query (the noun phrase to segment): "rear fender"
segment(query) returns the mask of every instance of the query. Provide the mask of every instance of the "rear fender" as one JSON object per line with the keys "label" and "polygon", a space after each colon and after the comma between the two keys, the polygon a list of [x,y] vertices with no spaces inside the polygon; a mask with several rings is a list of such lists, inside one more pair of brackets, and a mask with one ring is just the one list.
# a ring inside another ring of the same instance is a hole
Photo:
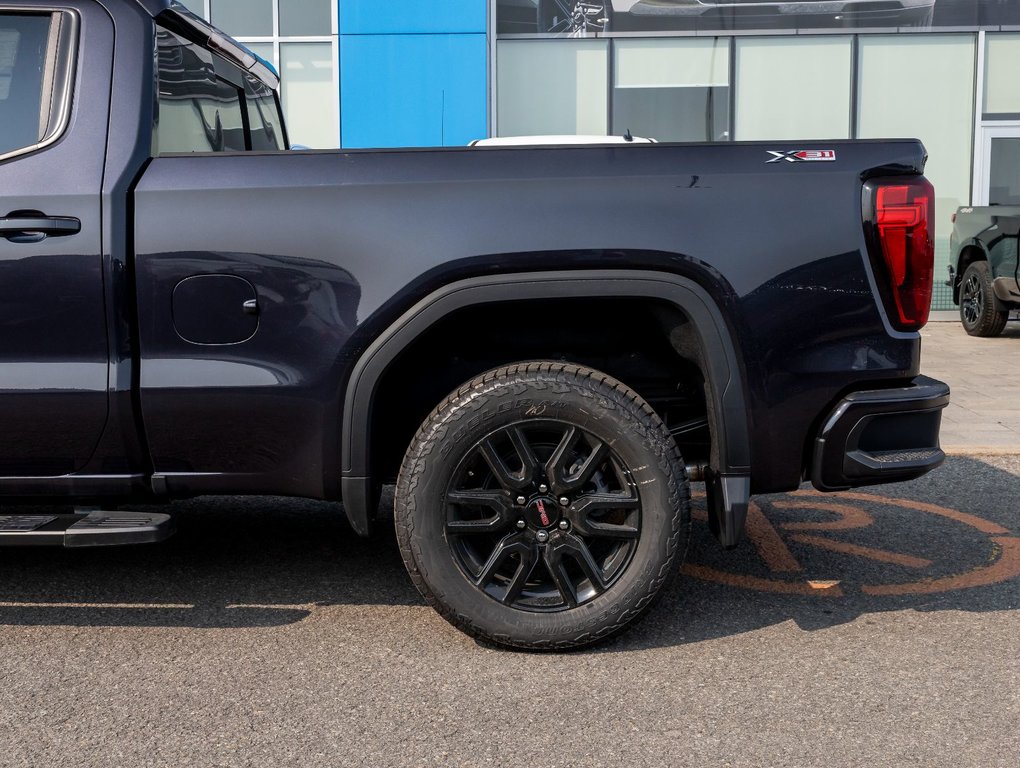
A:
{"label": "rear fender", "polygon": [[370,464],[372,411],[377,389],[388,367],[418,336],[450,313],[470,306],[509,301],[569,297],[658,299],[674,305],[690,319],[700,344],[706,382],[712,397],[710,416],[716,460],[707,483],[711,526],[724,546],[734,546],[742,530],[750,491],[750,437],[744,384],[736,348],[720,310],[706,290],[693,280],[672,274],[652,271],[613,271],[607,270],[506,274],[473,278],[451,283],[422,299],[377,337],[354,365],[346,393],[341,439],[342,461],[341,487],[345,510],[353,529],[361,535],[370,535],[377,497],[376,484]]}

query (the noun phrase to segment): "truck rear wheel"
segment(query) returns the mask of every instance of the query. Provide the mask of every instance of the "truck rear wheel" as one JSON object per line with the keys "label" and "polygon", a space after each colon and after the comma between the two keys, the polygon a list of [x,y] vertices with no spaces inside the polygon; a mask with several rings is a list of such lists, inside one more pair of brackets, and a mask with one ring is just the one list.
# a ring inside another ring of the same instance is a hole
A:
{"label": "truck rear wheel", "polygon": [[975,261],[966,269],[961,283],[960,296],[960,313],[963,326],[969,335],[981,337],[992,337],[1000,335],[1008,319],[1008,312],[997,310],[993,291],[989,266],[986,261]]}
{"label": "truck rear wheel", "polygon": [[417,589],[442,616],[469,635],[508,647],[541,650],[564,649],[592,644],[621,632],[648,611],[679,568],[688,544],[690,521],[688,480],[675,442],[657,415],[636,393],[606,375],[575,365],[544,362],[513,365],[486,373],[451,394],[426,420],[410,445],[400,470],[395,499],[395,523],[402,556]]}

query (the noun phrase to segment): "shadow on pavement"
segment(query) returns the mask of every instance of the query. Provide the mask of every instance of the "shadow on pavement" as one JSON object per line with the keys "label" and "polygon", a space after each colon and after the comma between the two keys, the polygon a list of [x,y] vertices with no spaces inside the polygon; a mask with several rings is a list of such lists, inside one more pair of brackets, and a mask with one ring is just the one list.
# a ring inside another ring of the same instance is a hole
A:
{"label": "shadow on pavement", "polygon": [[729,636],[789,621],[806,631],[825,629],[875,613],[904,610],[927,611],[999,611],[1020,609],[1020,476],[975,458],[953,457],[938,471],[918,481],[833,495],[819,494],[811,489],[755,499],[762,515],[749,523],[749,534],[734,552],[721,552],[703,523],[696,522],[686,572],[647,621],[605,650],[620,650],[667,646]]}
{"label": "shadow on pavement", "polygon": [[369,541],[357,537],[345,523],[340,505],[294,499],[229,497],[195,499],[153,509],[174,514],[178,530],[167,542],[154,545],[86,550],[0,548],[0,624],[39,625],[229,628],[271,627],[295,623],[309,616],[313,605],[346,604],[412,605],[424,603],[409,581],[392,536],[378,535]]}
{"label": "shadow on pavement", "polygon": [[[1020,608],[1019,475],[974,458],[956,458],[922,481],[828,497],[808,491],[757,498],[747,538],[733,553],[720,551],[697,513],[686,571],[650,616],[630,633],[598,650],[612,652],[683,644],[742,633],[792,620],[804,630],[826,629],[871,613],[909,609],[921,611],[1000,611]],[[287,499],[201,499],[173,504],[180,531],[168,542],[154,546],[104,550],[0,549],[0,624],[37,626],[246,628],[283,626],[304,620],[317,605],[424,605],[408,580],[392,536],[385,532],[366,542],[349,531],[336,505]]]}

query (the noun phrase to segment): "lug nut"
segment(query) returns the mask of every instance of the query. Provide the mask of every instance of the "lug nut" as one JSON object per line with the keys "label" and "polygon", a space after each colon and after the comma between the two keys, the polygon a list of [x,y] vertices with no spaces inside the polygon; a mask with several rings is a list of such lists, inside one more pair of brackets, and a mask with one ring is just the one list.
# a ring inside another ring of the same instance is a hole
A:
{"label": "lug nut", "polygon": [[537,532],[536,537],[539,543],[544,543],[548,541],[549,535],[547,531],[541,530]]}
{"label": "lug nut", "polygon": [[569,506],[570,502],[569,498],[565,497],[560,497],[559,502],[560,505],[565,507]]}
{"label": "lug nut", "polygon": [[526,498],[522,495],[517,497],[516,502],[519,505],[523,506],[526,502]]}
{"label": "lug nut", "polygon": [[545,484],[540,484],[539,487],[539,491],[542,493],[546,493],[548,490],[548,486]]}
{"label": "lug nut", "polygon": [[526,523],[524,519],[519,519],[516,524],[517,529],[523,529],[526,527]]}
{"label": "lug nut", "polygon": [[560,529],[565,531],[569,529],[570,525],[570,523],[566,520],[561,520],[559,523],[559,527]]}

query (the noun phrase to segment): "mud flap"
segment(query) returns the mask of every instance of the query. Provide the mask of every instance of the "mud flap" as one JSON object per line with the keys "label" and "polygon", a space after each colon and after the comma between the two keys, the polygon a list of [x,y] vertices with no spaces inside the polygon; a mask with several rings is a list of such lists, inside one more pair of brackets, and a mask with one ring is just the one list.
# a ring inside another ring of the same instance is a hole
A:
{"label": "mud flap", "polygon": [[750,477],[743,475],[721,475],[710,471],[706,477],[706,489],[709,524],[713,534],[725,549],[732,549],[738,544],[742,536],[750,499]]}

